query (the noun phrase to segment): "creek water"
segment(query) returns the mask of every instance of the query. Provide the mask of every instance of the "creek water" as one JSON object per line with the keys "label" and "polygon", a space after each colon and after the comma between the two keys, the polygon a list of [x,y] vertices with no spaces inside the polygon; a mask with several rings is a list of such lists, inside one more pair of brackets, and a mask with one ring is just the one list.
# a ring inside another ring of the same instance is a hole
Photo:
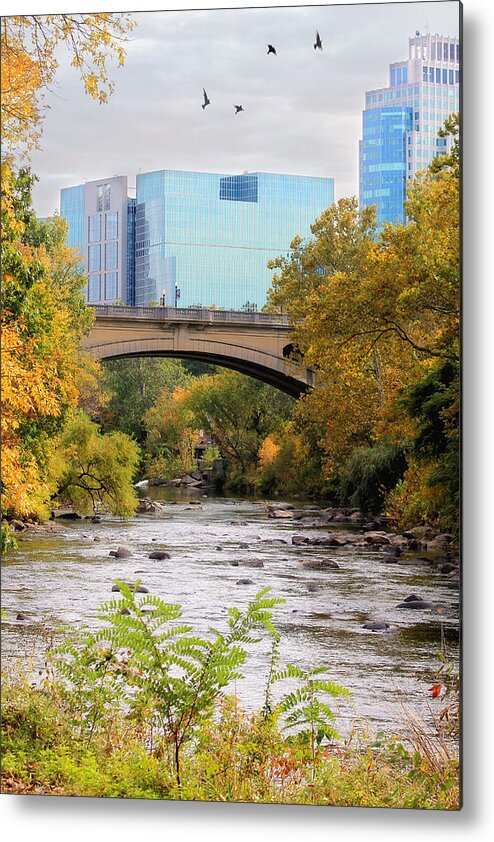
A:
{"label": "creek water", "polygon": [[[303,521],[268,519],[263,501],[194,495],[168,488],[151,488],[144,493],[166,502],[163,512],[138,516],[128,522],[109,519],[97,524],[87,521],[65,522],[63,530],[52,534],[28,533],[19,540],[19,549],[2,560],[2,606],[7,615],[2,622],[2,655],[4,662],[20,659],[39,667],[48,639],[64,625],[96,627],[99,606],[111,597],[112,580],[141,581],[151,593],[183,607],[183,619],[204,635],[211,626],[224,628],[228,606],[244,607],[257,591],[267,586],[286,602],[274,609],[274,619],[281,636],[281,663],[293,663],[300,667],[328,666],[330,679],[351,690],[351,696],[331,701],[340,734],[347,735],[355,724],[369,732],[402,733],[406,709],[414,711],[430,728],[437,706],[428,690],[440,665],[438,653],[445,650],[448,662],[459,663],[459,585],[446,580],[435,568],[418,566],[403,557],[398,564],[385,564],[385,554],[380,550],[345,547],[292,546],[293,534],[326,534],[329,527],[306,526]],[[232,688],[246,709],[262,706],[268,666],[268,641],[254,646],[245,667],[245,677]],[[398,604],[412,592],[442,607],[439,611],[397,609]],[[301,561],[332,558],[340,568],[320,571],[304,568]],[[395,633],[376,633],[362,629],[365,622],[378,619],[396,626]],[[108,553],[123,544],[132,551],[132,557],[116,559]],[[150,552],[164,548],[171,558],[160,561],[148,559]],[[297,510],[310,505],[310,501],[296,500]],[[246,566],[247,561],[263,561],[263,567]],[[237,584],[242,579],[251,580],[252,584]]]}

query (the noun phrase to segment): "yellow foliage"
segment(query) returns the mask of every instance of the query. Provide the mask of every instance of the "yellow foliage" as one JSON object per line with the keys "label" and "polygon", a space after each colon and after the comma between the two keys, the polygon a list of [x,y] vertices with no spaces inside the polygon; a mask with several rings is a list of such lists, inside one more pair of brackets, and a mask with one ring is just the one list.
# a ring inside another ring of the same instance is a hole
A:
{"label": "yellow foliage", "polygon": [[274,462],[280,450],[280,445],[275,442],[272,436],[268,435],[263,441],[258,453],[259,463],[260,468],[263,469]]}

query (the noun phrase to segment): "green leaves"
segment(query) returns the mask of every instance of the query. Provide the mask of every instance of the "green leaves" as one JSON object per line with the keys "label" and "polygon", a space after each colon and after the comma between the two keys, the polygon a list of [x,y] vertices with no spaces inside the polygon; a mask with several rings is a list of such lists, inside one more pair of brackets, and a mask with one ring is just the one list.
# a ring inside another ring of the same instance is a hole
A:
{"label": "green leaves", "polygon": [[243,677],[242,669],[247,657],[247,647],[259,641],[259,631],[275,635],[271,609],[285,600],[267,596],[269,588],[262,589],[243,611],[233,608],[229,609],[226,632],[212,630],[212,639],[202,638],[194,634],[190,625],[181,622],[182,611],[180,606],[166,603],[158,597],[148,594],[142,597],[137,595],[138,581],[132,589],[127,583],[116,581],[122,598],[111,600],[101,606],[99,617],[106,625],[95,632],[87,632],[78,640],[69,640],[58,649],[59,667],[81,698],[81,729],[89,729],[89,740],[108,706],[120,700],[133,713],[146,709],[157,724],[167,744],[174,746],[174,759],[178,783],[180,783],[180,758],[182,747],[193,738],[200,723],[211,716],[218,698],[232,681]]}

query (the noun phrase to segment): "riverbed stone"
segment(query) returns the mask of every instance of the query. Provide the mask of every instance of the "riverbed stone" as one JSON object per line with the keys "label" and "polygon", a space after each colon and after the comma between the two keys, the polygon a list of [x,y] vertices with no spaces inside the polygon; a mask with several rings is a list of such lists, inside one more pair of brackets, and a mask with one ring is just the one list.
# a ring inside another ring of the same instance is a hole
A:
{"label": "riverbed stone", "polygon": [[390,624],[384,621],[370,621],[363,624],[362,628],[371,631],[375,632],[382,631],[387,631],[391,628]]}
{"label": "riverbed stone", "polygon": [[309,536],[295,535],[291,537],[291,543],[295,546],[299,546],[308,544],[310,540]]}
{"label": "riverbed stone", "polygon": [[294,512],[289,510],[279,509],[274,510],[270,510],[268,513],[268,518],[279,519],[294,519]]}
{"label": "riverbed stone", "polygon": [[238,585],[247,585],[254,584],[253,580],[248,578],[242,578],[236,581],[237,586]]}
{"label": "riverbed stone", "polygon": [[158,551],[154,551],[149,554],[149,559],[160,560],[170,559],[171,557],[169,553],[165,551],[164,551],[156,550]]}
{"label": "riverbed stone", "polygon": [[430,610],[436,607],[434,604],[425,600],[406,600],[395,607],[402,609],[417,610]]}
{"label": "riverbed stone", "polygon": [[242,566],[245,566],[253,568],[260,568],[264,567],[264,562],[261,560],[253,559],[255,560],[248,560],[241,562]]}
{"label": "riverbed stone", "polygon": [[16,620],[20,621],[24,621],[28,619],[28,618],[24,613],[20,612],[16,614]]}
{"label": "riverbed stone", "polygon": [[[137,593],[149,593],[149,591],[144,585],[139,584],[136,589],[134,583],[127,582],[128,587],[132,590],[136,590]],[[120,592],[120,585],[115,584],[111,587],[112,592]]]}
{"label": "riverbed stone", "polygon": [[339,565],[335,561],[328,559],[310,559],[302,562],[303,569],[314,570],[320,570],[339,569]]}
{"label": "riverbed stone", "polygon": [[118,558],[126,558],[132,556],[132,551],[127,547],[123,546],[119,546],[116,551],[110,551],[109,555]]}

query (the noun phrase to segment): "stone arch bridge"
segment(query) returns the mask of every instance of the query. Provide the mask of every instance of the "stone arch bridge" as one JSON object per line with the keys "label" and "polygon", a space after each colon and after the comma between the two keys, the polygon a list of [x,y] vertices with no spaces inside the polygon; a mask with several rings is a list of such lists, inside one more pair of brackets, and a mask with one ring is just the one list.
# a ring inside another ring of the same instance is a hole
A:
{"label": "stone arch bridge", "polygon": [[287,317],[259,312],[240,312],[193,308],[141,307],[112,305],[104,306],[93,306],[95,319],[90,332],[83,342],[83,347],[99,360],[141,356],[168,357],[198,360],[233,369],[269,384],[297,398],[315,385],[315,373],[290,359],[292,347]]}

